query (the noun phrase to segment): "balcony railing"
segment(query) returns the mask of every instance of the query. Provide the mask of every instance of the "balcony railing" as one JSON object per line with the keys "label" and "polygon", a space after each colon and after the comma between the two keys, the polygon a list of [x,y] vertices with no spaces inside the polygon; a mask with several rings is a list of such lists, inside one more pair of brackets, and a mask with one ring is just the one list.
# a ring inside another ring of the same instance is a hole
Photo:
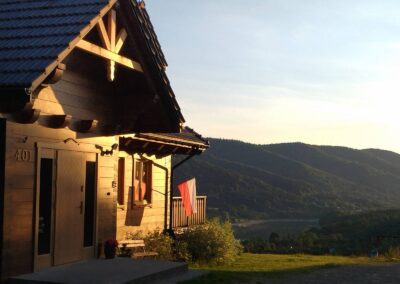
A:
{"label": "balcony railing", "polygon": [[200,225],[205,223],[206,219],[206,196],[199,196],[196,198],[197,208],[197,213],[190,216],[186,216],[183,204],[181,197],[174,197],[173,200],[172,224],[173,228],[187,227],[193,225]]}

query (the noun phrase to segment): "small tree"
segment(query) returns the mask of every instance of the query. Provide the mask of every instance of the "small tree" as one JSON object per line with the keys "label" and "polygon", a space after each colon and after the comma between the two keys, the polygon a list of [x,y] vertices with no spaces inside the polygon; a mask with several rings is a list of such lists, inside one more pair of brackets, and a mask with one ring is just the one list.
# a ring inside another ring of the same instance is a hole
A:
{"label": "small tree", "polygon": [[187,248],[192,257],[192,261],[197,262],[203,262],[220,264],[232,262],[240,254],[243,249],[239,241],[235,239],[232,228],[231,223],[227,221],[222,222],[218,219],[213,219],[204,225],[191,228],[182,235],[181,240],[187,243]]}
{"label": "small tree", "polygon": [[274,232],[273,231],[270,235],[269,240],[270,243],[277,244],[279,242],[280,238],[279,234],[278,234]]}

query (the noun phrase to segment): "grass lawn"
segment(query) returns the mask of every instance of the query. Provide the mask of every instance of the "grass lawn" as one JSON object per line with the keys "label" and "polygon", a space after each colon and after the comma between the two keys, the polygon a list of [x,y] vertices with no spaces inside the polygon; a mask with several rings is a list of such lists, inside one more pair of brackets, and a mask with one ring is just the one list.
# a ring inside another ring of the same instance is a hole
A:
{"label": "grass lawn", "polygon": [[377,264],[387,262],[387,260],[383,258],[354,257],[332,256],[296,255],[255,254],[254,254],[244,253],[233,263],[229,265],[218,266],[200,265],[192,265],[191,268],[212,271],[207,275],[190,281],[182,282],[183,283],[256,283],[258,279],[281,277],[290,273],[301,273],[316,269],[344,265],[354,265],[361,264],[365,265],[372,264]]}

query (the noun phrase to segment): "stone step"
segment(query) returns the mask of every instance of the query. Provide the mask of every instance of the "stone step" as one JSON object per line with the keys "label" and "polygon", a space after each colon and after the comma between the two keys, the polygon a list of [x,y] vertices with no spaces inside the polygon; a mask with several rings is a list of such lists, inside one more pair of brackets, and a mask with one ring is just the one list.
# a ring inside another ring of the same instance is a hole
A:
{"label": "stone step", "polygon": [[48,283],[59,284],[63,283],[74,284],[79,284],[83,283],[88,284],[105,284],[134,283],[138,283],[142,284],[151,283],[169,278],[171,279],[188,271],[188,267],[186,263],[152,260],[136,260],[128,258],[116,258],[110,260],[100,259],[96,259],[60,266],[52,267],[39,272],[22,275],[10,278],[7,283]]}

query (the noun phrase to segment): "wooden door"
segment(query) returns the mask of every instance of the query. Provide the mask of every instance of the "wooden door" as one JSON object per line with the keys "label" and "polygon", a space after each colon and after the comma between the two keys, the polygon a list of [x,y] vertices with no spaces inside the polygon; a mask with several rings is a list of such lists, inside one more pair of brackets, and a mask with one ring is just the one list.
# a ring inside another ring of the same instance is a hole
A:
{"label": "wooden door", "polygon": [[83,256],[83,239],[84,217],[84,196],[85,174],[85,161],[83,153],[70,151],[58,151],[57,156],[57,170],[56,193],[55,235],[54,242],[54,265],[58,265],[81,260]]}

